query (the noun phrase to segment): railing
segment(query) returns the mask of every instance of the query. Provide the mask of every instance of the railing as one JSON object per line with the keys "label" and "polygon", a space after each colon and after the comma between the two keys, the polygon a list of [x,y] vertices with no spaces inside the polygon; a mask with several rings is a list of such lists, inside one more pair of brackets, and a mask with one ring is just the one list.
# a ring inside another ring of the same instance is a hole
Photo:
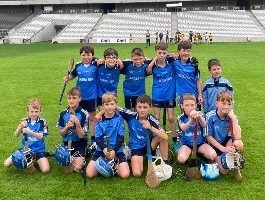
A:
{"label": "railing", "polygon": [[[173,9],[174,10],[177,12],[194,11],[213,11],[232,10],[244,10],[245,8],[234,6],[209,6],[207,7],[177,7]],[[133,13],[152,12],[172,12],[172,8],[173,7],[169,8],[164,7],[166,8],[132,8],[118,9],[114,9],[108,10],[108,13]]]}
{"label": "railing", "polygon": [[59,9],[61,10],[45,11],[40,11],[39,15],[40,14],[79,14],[94,13],[103,13],[103,10],[99,9]]}
{"label": "railing", "polygon": [[251,5],[251,10],[265,10],[265,5],[253,5],[252,7]]}

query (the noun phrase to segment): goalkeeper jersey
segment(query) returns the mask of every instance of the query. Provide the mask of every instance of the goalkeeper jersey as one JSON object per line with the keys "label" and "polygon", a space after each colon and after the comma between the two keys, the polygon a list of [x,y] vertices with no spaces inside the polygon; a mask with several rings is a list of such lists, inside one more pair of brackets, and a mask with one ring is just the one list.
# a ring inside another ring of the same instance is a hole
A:
{"label": "goalkeeper jersey", "polygon": [[204,84],[203,91],[203,98],[204,100],[203,105],[204,113],[206,113],[217,108],[215,104],[215,103],[217,99],[217,95],[222,91],[227,91],[231,93],[232,95],[234,94],[232,85],[231,84],[228,80],[222,77],[221,77],[217,80],[216,80],[213,78],[208,79]]}

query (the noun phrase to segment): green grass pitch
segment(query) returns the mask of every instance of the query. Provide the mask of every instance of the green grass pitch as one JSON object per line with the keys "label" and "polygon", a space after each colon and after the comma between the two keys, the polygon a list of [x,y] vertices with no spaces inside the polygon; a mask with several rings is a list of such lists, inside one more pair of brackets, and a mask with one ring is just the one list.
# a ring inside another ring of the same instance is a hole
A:
{"label": "green grass pitch", "polygon": [[[193,45],[192,55],[198,58],[203,81],[210,77],[207,67],[207,61],[212,58],[216,58],[220,60],[223,66],[223,76],[231,81],[235,91],[235,112],[238,116],[242,131],[242,136],[244,144],[244,155],[246,159],[246,164],[242,172],[244,182],[236,183],[233,178],[232,173],[222,177],[215,181],[208,181],[202,180],[188,182],[179,178],[174,179],[163,182],[159,188],[151,189],[146,186],[144,178],[135,178],[131,176],[128,180],[123,180],[117,177],[107,178],[98,177],[87,181],[88,186],[84,187],[81,175],[77,173],[65,175],[56,164],[53,158],[49,157],[52,172],[44,175],[38,170],[35,174],[28,175],[19,171],[13,167],[9,169],[3,168],[3,162],[20,144],[20,139],[13,135],[20,119],[26,115],[26,104],[30,98],[37,97],[42,101],[43,105],[42,115],[48,122],[50,134],[46,139],[46,143],[49,150],[53,149],[55,145],[59,143],[61,139],[55,126],[60,111],[66,107],[66,100],[64,96],[61,107],[58,103],[63,84],[62,77],[66,75],[69,57],[74,57],[76,61],[80,61],[79,50],[82,44],[59,44],[40,43],[24,45],[0,45],[0,81],[1,85],[0,118],[0,151],[2,166],[0,170],[0,199],[43,199],[47,200],[64,199],[168,199],[263,199],[265,190],[263,185],[265,181],[264,165],[265,143],[264,135],[265,125],[264,121],[265,117],[263,107],[265,103],[264,97],[265,83],[265,58],[264,53],[265,43],[215,43],[211,45]],[[95,56],[102,57],[104,50],[109,47],[116,48],[121,59],[130,58],[130,52],[132,48],[137,47],[143,48],[145,55],[149,58],[154,58],[154,44],[149,48],[145,48],[145,44],[138,44],[91,44],[95,49]],[[122,83],[123,77],[121,77],[118,94],[119,104],[123,106]],[[151,92],[152,77],[147,77],[147,95]],[[170,44],[168,52],[176,52],[176,44]],[[67,87],[67,89],[76,84],[73,80]]]}

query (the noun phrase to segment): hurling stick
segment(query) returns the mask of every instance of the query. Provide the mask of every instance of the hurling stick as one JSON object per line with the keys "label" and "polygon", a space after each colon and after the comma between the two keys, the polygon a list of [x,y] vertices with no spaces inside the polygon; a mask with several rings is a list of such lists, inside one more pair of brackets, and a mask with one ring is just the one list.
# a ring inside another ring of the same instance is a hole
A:
{"label": "hurling stick", "polygon": [[[234,169],[234,177],[237,182],[241,182],[242,181],[242,177],[239,166],[237,169]],[[232,142],[234,142],[233,127],[233,125],[231,119],[229,119],[229,124],[231,136],[232,138]]]}
{"label": "hurling stick", "polygon": [[154,169],[152,161],[151,147],[149,135],[149,131],[148,130],[146,134],[147,142],[147,150],[148,166],[146,178],[145,180],[147,185],[151,188],[155,188],[159,186],[160,185],[160,181],[157,176]]}
{"label": "hurling stick", "polygon": [[107,151],[110,152],[110,141],[109,136],[104,136],[106,137],[107,145]]}
{"label": "hurling stick", "polygon": [[[74,129],[74,127],[70,127],[68,135],[68,139],[67,148],[69,151],[73,150],[72,147],[72,136]],[[71,115],[75,115],[75,113],[71,112],[70,113],[70,122],[71,120]]]}
{"label": "hurling stick", "polygon": [[[67,134],[68,134],[68,137],[67,148],[69,152],[69,153],[71,157],[71,151],[73,150],[72,147],[72,136],[74,129],[74,127],[70,127],[70,128]],[[73,171],[74,169],[73,163],[72,165],[70,161],[70,165],[66,166],[62,166],[62,169],[65,173],[69,173]],[[74,115],[75,114],[71,112],[70,115]]]}
{"label": "hurling stick", "polygon": [[[25,144],[24,148],[24,152],[28,151],[29,150],[28,143],[28,137],[26,133],[23,133]],[[35,169],[34,164],[32,164],[32,165],[25,169],[24,171],[27,173],[32,173],[36,171],[36,167]]]}
{"label": "hurling stick", "polygon": [[[67,73],[67,77],[68,77],[74,66],[74,59],[71,57],[69,60]],[[60,97],[59,101],[59,105],[63,104],[62,103],[62,99],[65,91],[66,85],[66,83],[64,83],[62,91]]]}
{"label": "hurling stick", "polygon": [[190,161],[189,166],[186,172],[186,176],[191,180],[197,180],[201,178],[202,176],[199,170],[197,162],[197,143],[198,133],[197,135],[198,130],[199,122],[197,118],[195,121],[194,133],[193,138],[193,148],[191,157]]}

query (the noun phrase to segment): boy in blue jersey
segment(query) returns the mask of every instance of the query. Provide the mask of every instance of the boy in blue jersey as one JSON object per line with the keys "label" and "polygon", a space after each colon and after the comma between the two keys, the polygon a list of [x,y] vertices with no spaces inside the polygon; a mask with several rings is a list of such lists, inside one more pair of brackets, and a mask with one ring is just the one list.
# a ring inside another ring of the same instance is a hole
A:
{"label": "boy in blue jersey", "polygon": [[119,84],[120,67],[118,63],[118,51],[112,48],[109,48],[104,51],[104,62],[99,64],[98,63],[97,83],[98,96],[97,97],[97,104],[100,110],[101,110],[102,104],[102,97],[104,93],[109,92],[117,94],[118,82]]}
{"label": "boy in blue jersey", "polygon": [[148,131],[150,139],[152,152],[153,150],[154,152],[159,144],[162,158],[168,164],[168,136],[160,125],[159,122],[153,115],[149,114],[151,109],[151,98],[146,95],[140,95],[136,101],[136,112],[128,111],[130,110],[119,109],[118,113],[127,121],[129,130],[129,146],[131,150],[131,165],[133,176],[138,177],[142,176],[143,170],[143,158],[147,153],[147,141],[146,134]]}
{"label": "boy in blue jersey", "polygon": [[200,77],[200,72],[198,67],[198,63],[197,59],[191,57],[191,49],[192,45],[191,42],[187,41],[181,41],[178,45],[178,49],[179,57],[177,60],[172,63],[175,69],[176,85],[176,91],[178,98],[178,102],[180,106],[180,104],[182,96],[187,93],[196,95],[198,109],[200,110],[200,107],[203,102],[202,89],[202,81]]}
{"label": "boy in blue jersey", "polygon": [[217,155],[216,154],[214,149],[208,144],[207,144],[205,139],[203,135],[203,129],[206,125],[206,123],[203,115],[200,111],[196,111],[196,99],[195,95],[191,94],[184,94],[182,98],[181,108],[185,111],[180,115],[178,117],[178,125],[180,129],[181,133],[181,137],[180,142],[181,146],[178,153],[178,157],[177,158],[179,163],[184,164],[188,159],[193,149],[195,122],[197,119],[198,121],[198,130],[196,134],[198,135],[197,146],[199,154],[200,153],[206,158],[207,158],[212,161],[214,161]]}
{"label": "boy in blue jersey", "polygon": [[203,105],[204,113],[206,113],[217,108],[216,105],[216,99],[218,94],[222,91],[227,91],[231,93],[233,96],[233,88],[230,82],[226,79],[221,76],[222,71],[222,67],[220,61],[217,59],[212,59],[208,61],[208,69],[211,74],[212,77],[209,79],[204,83],[203,92],[203,98],[204,100]]}
{"label": "boy in blue jersey", "polygon": [[[138,177],[142,176],[143,170],[143,158],[147,153],[147,141],[146,134],[148,133],[150,138],[152,151],[154,152],[159,145],[161,153],[162,159],[168,164],[168,136],[162,128],[159,123],[159,122],[153,115],[149,114],[151,109],[151,98],[146,95],[140,95],[136,101],[136,112],[131,111],[129,110],[123,109],[117,106],[118,112],[124,119],[128,123],[129,133],[129,146],[131,150],[131,167],[133,176]],[[106,111],[102,110],[95,116],[98,121],[102,119],[102,114]]]}
{"label": "boy in blue jersey", "polygon": [[97,94],[97,73],[96,60],[98,60],[94,58],[94,48],[88,45],[80,47],[80,53],[82,61],[76,64],[74,69],[70,73],[68,77],[64,77],[64,83],[66,83],[71,80],[77,77],[77,81],[76,86],[80,88],[81,92],[81,96],[82,98],[79,105],[84,109],[88,111],[89,115],[89,126],[91,134],[91,140],[94,141],[94,130],[95,118],[96,110],[97,104],[96,106]]}
{"label": "boy in blue jersey", "polygon": [[[104,110],[104,113],[102,117],[102,121],[96,123],[95,130],[95,135],[97,146],[96,150],[93,155],[87,167],[86,172],[87,177],[92,178],[98,175],[96,168],[96,160],[100,157],[105,157],[109,160],[113,160],[114,158],[118,158],[117,174],[122,178],[128,178],[130,174],[130,170],[125,156],[123,152],[124,133],[125,133],[124,121],[121,116],[116,113],[117,99],[113,93],[105,93],[102,97],[102,106]],[[110,147],[107,146],[106,135],[109,139]],[[109,152],[108,150],[109,147]]]}
{"label": "boy in blue jersey", "polygon": [[81,90],[77,87],[73,87],[67,92],[67,96],[68,108],[64,110],[60,113],[59,118],[57,123],[57,127],[61,136],[63,140],[63,145],[69,147],[69,141],[71,145],[71,149],[72,160],[70,166],[62,166],[64,172],[69,173],[73,171],[73,170],[78,171],[83,167],[84,159],[86,154],[86,150],[88,139],[87,141],[88,123],[88,115],[87,111],[82,108],[79,104],[81,100]]}
{"label": "boy in blue jersey", "polygon": [[125,108],[129,109],[134,110],[136,103],[136,101],[137,97],[141,95],[146,93],[145,84],[145,80],[148,75],[146,71],[147,66],[150,62],[150,59],[149,61],[145,60],[144,51],[140,48],[134,48],[131,52],[131,60],[124,60],[123,62],[123,66],[124,66],[121,71],[121,73],[125,75],[125,78],[123,84],[123,90],[124,96]]}
{"label": "boy in blue jersey", "polygon": [[[221,91],[217,96],[216,105],[218,109],[210,111],[206,115],[206,133],[207,139],[210,144],[215,150],[217,154],[216,161],[219,167],[220,173],[224,174],[228,173],[228,170],[223,168],[221,161],[221,154],[224,152],[235,152],[243,150],[243,143],[241,139],[241,129],[239,125],[237,117],[234,113],[232,109],[233,101],[233,97],[230,93],[226,91]],[[243,179],[238,168],[235,172],[235,179],[239,180]]]}
{"label": "boy in blue jersey", "polygon": [[168,45],[164,42],[160,42],[155,45],[155,54],[156,56],[149,65],[147,71],[152,71],[153,76],[152,97],[152,105],[154,109],[154,116],[158,119],[160,119],[161,108],[167,108],[168,118],[170,125],[172,134],[173,146],[176,153],[179,149],[178,136],[176,132],[176,126],[175,122],[174,109],[176,106],[176,102],[175,79],[174,66],[170,64],[175,60],[171,57],[166,58],[168,53],[167,51]]}
{"label": "boy in blue jersey", "polygon": [[[18,137],[23,133],[27,135],[28,143],[28,147],[34,152],[39,166],[41,171],[44,173],[50,172],[50,168],[49,164],[45,150],[45,144],[44,137],[48,135],[48,129],[47,125],[46,120],[40,117],[41,109],[41,104],[40,100],[35,98],[35,99],[30,100],[28,104],[27,105],[27,111],[28,117],[26,118],[21,119],[21,120],[14,134]],[[12,157],[10,156],[4,163],[4,167],[9,167],[13,165],[12,161]],[[21,147],[24,148],[25,144],[25,138],[24,136],[21,143]]]}

